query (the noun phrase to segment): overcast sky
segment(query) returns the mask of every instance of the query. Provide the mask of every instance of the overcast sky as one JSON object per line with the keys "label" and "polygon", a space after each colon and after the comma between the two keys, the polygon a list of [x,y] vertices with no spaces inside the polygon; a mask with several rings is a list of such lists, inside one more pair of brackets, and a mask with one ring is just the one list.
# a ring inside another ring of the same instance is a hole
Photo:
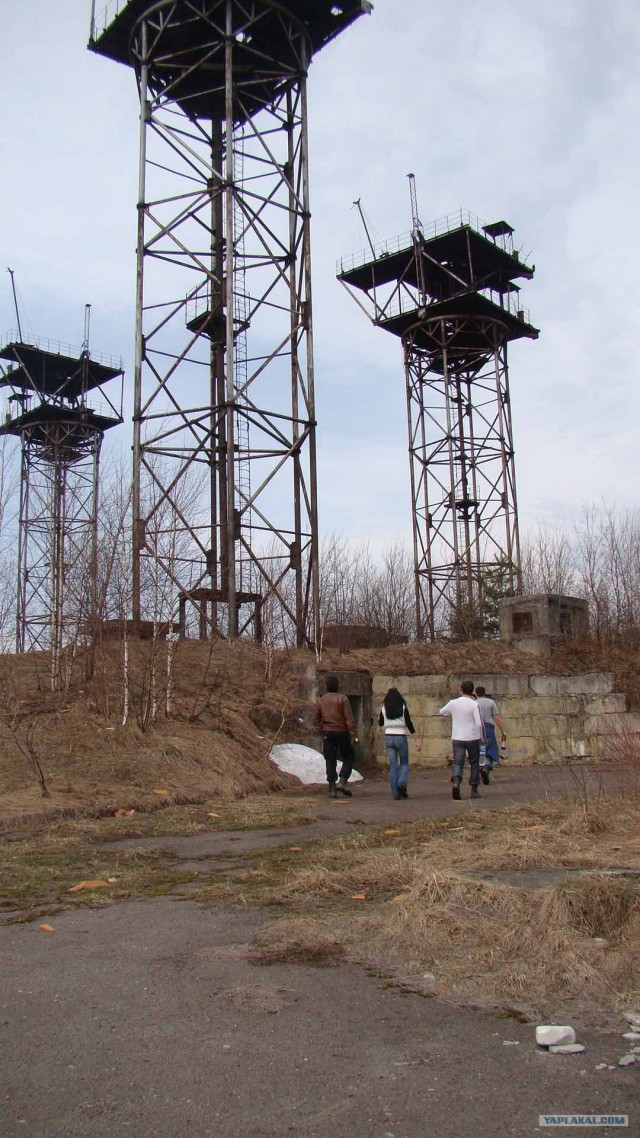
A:
{"label": "overcast sky", "polygon": [[[320,527],[381,548],[411,531],[404,381],[399,340],[372,327],[335,279],[335,260],[366,245],[353,200],[360,197],[376,239],[386,239],[411,228],[407,172],[415,174],[422,223],[464,207],[487,222],[504,218],[515,227],[516,244],[536,267],[536,278],[521,294],[541,337],[510,348],[510,372],[521,527],[575,516],[583,503],[602,501],[635,507],[640,483],[639,302],[640,228],[637,223],[640,118],[640,4],[635,0],[455,0],[377,0],[372,17],[364,17],[316,58],[309,73],[313,282],[319,434]],[[85,302],[92,303],[92,349],[122,355],[130,372],[133,344],[138,105],[133,72],[86,51],[90,0],[0,0],[3,36],[0,113],[4,173],[0,182],[0,331],[15,326],[7,265],[15,270],[25,326],[31,333],[81,344]],[[121,433],[121,445],[129,446],[128,428]]]}

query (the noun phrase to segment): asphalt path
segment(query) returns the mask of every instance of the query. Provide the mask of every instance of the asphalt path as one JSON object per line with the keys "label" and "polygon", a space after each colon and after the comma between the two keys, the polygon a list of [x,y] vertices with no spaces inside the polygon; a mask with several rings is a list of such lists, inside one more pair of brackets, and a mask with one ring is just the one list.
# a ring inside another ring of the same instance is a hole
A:
{"label": "asphalt path", "polygon": [[303,827],[297,825],[258,831],[217,829],[189,836],[143,837],[104,843],[102,848],[149,847],[165,849],[178,857],[207,858],[269,849],[291,839],[302,840],[347,832],[364,825],[392,825],[425,817],[447,817],[503,808],[548,797],[575,796],[586,791],[594,796],[602,786],[614,786],[614,772],[579,768],[578,773],[559,767],[503,767],[491,775],[491,785],[480,787],[481,798],[470,800],[468,785],[463,785],[461,802],[452,801],[448,768],[411,771],[408,800],[395,801],[391,795],[388,780],[380,774],[369,775],[362,783],[353,784],[352,798],[339,797],[335,800],[329,799],[323,787],[304,788],[291,797],[294,804],[299,794],[305,796],[301,809],[312,820]]}

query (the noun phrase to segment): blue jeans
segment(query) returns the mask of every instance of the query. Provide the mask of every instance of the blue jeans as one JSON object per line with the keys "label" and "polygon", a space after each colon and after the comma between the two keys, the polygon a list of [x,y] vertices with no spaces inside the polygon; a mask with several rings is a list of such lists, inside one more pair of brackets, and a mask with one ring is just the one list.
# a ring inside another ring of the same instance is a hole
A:
{"label": "blue jeans", "polygon": [[385,734],[385,746],[390,768],[390,780],[391,790],[394,797],[398,795],[400,787],[407,788],[409,765],[408,736]]}
{"label": "blue jeans", "polygon": [[467,741],[453,740],[453,767],[451,781],[462,780],[464,770],[465,756],[468,756],[470,768],[469,785],[476,788],[480,783],[479,764],[480,740]]}
{"label": "blue jeans", "polygon": [[495,726],[490,723],[485,723],[485,729],[487,741],[486,754],[486,765],[491,769],[494,763],[500,763],[500,757],[495,731]]}

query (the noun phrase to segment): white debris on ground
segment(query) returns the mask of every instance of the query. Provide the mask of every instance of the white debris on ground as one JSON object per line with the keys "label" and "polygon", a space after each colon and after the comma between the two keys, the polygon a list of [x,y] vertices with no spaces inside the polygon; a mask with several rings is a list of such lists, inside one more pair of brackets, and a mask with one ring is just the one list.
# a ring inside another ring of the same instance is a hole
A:
{"label": "white debris on ground", "polygon": [[[273,746],[268,757],[282,772],[295,776],[305,785],[326,784],[326,771],[325,762],[322,754],[314,749],[305,745],[296,743],[286,743]],[[361,775],[354,770],[349,781],[355,783],[363,780]],[[341,767],[338,762],[338,772]]]}
{"label": "white debris on ground", "polygon": [[556,1054],[577,1054],[585,1051],[585,1046],[578,1043],[565,1043],[567,1044],[552,1045],[548,1048],[549,1052]]}
{"label": "white debris on ground", "polygon": [[536,1029],[536,1042],[539,1046],[548,1048],[568,1044],[575,1044],[576,1040],[576,1035],[574,1030],[571,1026],[549,1025],[539,1025]]}

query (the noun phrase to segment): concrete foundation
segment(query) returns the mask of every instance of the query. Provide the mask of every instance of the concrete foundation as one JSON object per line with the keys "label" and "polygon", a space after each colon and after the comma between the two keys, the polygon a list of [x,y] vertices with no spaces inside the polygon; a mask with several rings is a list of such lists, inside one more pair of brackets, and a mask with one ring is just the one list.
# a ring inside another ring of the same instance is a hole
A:
{"label": "concrete foundation", "polygon": [[[610,673],[596,673],[580,676],[520,676],[506,675],[436,676],[412,677],[375,675],[372,680],[374,718],[388,688],[395,685],[404,695],[416,729],[415,739],[422,739],[422,753],[412,747],[412,762],[417,766],[443,765],[450,753],[450,720],[439,717],[438,710],[449,699],[459,694],[459,684],[464,677],[484,686],[497,702],[507,735],[508,758],[516,762],[554,763],[573,757],[601,758],[605,742],[618,732],[640,732],[640,716],[628,712],[626,695],[614,692],[614,676]],[[372,751],[376,763],[386,764],[382,730],[372,728]]]}
{"label": "concrete foundation", "polygon": [[[451,752],[450,720],[438,716],[439,708],[458,694],[461,680],[466,678],[483,685],[496,701],[507,733],[507,759],[519,763],[556,763],[571,758],[608,758],[615,733],[640,733],[640,715],[628,712],[626,695],[614,691],[614,675],[610,673],[593,673],[581,675],[516,675],[484,674],[459,676],[450,674],[413,676],[373,674],[363,671],[337,670],[341,689],[350,699],[359,739],[356,749],[357,765],[366,767],[370,763],[386,767],[383,730],[377,726],[380,707],[387,690],[394,685],[406,699],[416,731],[411,741],[421,740],[422,752],[411,746],[412,765],[428,767],[444,765]],[[325,672],[310,664],[299,676],[299,696],[308,702],[310,727],[311,705],[325,690]]]}

